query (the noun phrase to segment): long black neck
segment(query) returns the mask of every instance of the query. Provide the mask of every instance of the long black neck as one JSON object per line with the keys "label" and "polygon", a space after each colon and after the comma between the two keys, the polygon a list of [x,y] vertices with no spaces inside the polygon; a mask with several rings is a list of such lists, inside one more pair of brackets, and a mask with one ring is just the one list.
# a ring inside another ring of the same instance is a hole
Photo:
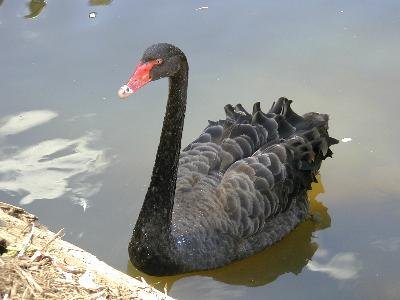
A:
{"label": "long black neck", "polygon": [[160,139],[150,184],[137,223],[140,226],[150,222],[156,227],[163,227],[159,230],[169,230],[174,200],[178,165],[186,106],[188,75],[188,66],[182,67],[179,73],[169,78],[169,95]]}

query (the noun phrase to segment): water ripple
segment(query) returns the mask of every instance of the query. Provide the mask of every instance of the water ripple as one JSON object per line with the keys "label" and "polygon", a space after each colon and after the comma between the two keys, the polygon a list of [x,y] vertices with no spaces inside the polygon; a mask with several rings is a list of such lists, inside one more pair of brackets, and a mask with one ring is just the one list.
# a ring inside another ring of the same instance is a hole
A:
{"label": "water ripple", "polygon": [[394,238],[382,239],[376,240],[371,243],[371,245],[385,252],[395,252],[399,250],[400,248],[400,238],[396,237],[392,237]]}

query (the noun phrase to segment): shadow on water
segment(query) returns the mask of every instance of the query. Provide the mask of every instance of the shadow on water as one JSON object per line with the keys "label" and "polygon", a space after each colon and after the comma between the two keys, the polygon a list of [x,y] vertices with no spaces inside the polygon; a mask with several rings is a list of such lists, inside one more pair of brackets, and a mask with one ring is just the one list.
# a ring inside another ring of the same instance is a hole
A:
{"label": "shadow on water", "polygon": [[316,200],[317,195],[323,193],[324,189],[319,177],[319,183],[314,183],[312,189],[309,194],[311,213],[317,217],[318,221],[307,220],[300,225],[282,240],[271,247],[257,254],[247,258],[230,264],[224,267],[209,271],[196,272],[182,275],[160,277],[150,276],[137,270],[129,261],[126,272],[131,276],[140,279],[142,276],[149,284],[162,291],[166,288],[168,292],[174,283],[180,279],[192,276],[203,276],[210,277],[218,281],[233,285],[242,285],[252,287],[265,285],[272,282],[285,273],[289,273],[300,274],[318,248],[318,244],[312,240],[314,232],[328,228],[331,224],[331,219],[325,206],[320,202]]}

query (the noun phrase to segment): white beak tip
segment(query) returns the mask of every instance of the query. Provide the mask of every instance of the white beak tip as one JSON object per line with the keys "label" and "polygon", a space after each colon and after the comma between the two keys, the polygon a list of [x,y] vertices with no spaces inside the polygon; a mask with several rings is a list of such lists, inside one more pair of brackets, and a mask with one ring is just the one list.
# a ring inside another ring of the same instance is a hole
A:
{"label": "white beak tip", "polygon": [[118,91],[118,96],[122,99],[126,98],[132,94],[133,92],[133,90],[128,86],[127,85],[123,85]]}

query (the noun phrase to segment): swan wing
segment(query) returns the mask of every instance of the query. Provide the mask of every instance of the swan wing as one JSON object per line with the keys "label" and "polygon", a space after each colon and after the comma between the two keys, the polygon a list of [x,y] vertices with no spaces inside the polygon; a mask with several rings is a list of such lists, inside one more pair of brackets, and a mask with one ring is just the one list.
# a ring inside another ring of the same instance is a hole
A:
{"label": "swan wing", "polygon": [[[178,171],[177,194],[185,193],[189,205],[208,206],[207,202],[214,202],[211,207],[221,207],[218,218],[228,218],[230,234],[239,237],[246,237],[256,234],[264,229],[266,222],[295,205],[304,207],[303,211],[307,211],[306,192],[314,181],[322,160],[331,154],[328,146],[338,142],[327,135],[327,115],[312,113],[302,117],[293,112],[290,107],[291,100],[280,98],[266,114],[261,111],[259,103],[255,103],[252,114],[247,113],[241,105],[224,107],[228,118],[214,122],[210,121],[198,139],[187,146],[181,153]],[[197,201],[195,205],[192,201]]]}

